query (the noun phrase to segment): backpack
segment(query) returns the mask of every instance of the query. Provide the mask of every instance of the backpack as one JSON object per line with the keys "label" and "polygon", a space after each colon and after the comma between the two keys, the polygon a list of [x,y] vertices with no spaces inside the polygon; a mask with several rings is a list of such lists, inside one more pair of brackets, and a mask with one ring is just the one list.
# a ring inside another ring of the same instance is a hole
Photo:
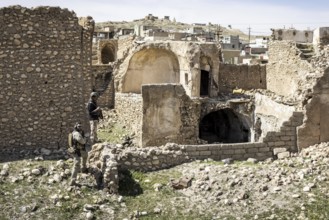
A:
{"label": "backpack", "polygon": [[73,134],[71,131],[68,135],[68,148],[67,150],[69,154],[74,154],[75,152],[75,148],[76,148],[73,138]]}

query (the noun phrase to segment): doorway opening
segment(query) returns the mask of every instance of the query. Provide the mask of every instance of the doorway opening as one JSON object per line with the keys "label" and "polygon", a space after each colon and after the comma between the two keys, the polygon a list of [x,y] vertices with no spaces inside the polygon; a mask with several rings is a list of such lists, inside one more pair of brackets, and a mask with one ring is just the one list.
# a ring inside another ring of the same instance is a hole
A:
{"label": "doorway opening", "polygon": [[201,70],[201,74],[200,87],[200,96],[208,96],[209,94],[209,72],[204,70]]}
{"label": "doorway opening", "polygon": [[223,109],[210,113],[203,118],[200,123],[199,128],[199,138],[208,142],[209,143],[240,143],[249,141],[250,133],[250,129],[244,119],[240,117],[231,109]]}

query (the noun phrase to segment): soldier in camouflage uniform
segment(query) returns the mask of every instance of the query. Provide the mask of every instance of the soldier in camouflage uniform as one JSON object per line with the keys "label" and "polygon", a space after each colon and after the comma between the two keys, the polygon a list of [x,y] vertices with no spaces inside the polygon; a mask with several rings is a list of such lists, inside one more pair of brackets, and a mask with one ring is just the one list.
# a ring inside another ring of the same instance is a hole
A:
{"label": "soldier in camouflage uniform", "polygon": [[87,137],[85,137],[84,132],[82,129],[82,125],[80,123],[76,123],[74,127],[74,131],[72,133],[72,155],[74,159],[73,167],[72,172],[70,184],[71,186],[76,185],[76,181],[77,175],[80,170],[80,168],[83,173],[87,173],[88,171],[86,164],[87,164],[87,160],[88,154],[86,150],[86,146],[85,145],[87,141]]}
{"label": "soldier in camouflage uniform", "polygon": [[77,185],[76,181],[77,175],[81,168],[82,173],[87,173],[89,172],[92,176],[93,175],[96,181],[99,190],[102,186],[103,182],[103,178],[102,171],[96,167],[91,167],[87,168],[87,164],[88,154],[86,150],[87,137],[85,137],[84,132],[82,129],[82,125],[80,123],[76,123],[74,127],[74,131],[72,132],[72,136],[71,145],[69,142],[70,147],[69,151],[74,158],[74,162],[72,172],[71,178],[70,185],[71,186]]}

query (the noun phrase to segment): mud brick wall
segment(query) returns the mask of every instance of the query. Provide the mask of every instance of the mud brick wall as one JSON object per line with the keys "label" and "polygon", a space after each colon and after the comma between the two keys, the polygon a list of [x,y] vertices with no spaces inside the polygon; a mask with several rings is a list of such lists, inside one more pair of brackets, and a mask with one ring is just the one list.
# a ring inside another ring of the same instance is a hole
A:
{"label": "mud brick wall", "polygon": [[66,146],[67,135],[77,120],[83,122],[87,119],[84,105],[85,99],[81,94],[88,94],[88,90],[89,63],[89,39],[91,35],[90,18],[85,20],[86,27],[79,25],[79,20],[73,12],[56,7],[39,7],[32,9],[15,6],[0,9],[0,106],[0,118],[0,150],[6,148],[20,147],[25,149],[38,147],[55,148]]}

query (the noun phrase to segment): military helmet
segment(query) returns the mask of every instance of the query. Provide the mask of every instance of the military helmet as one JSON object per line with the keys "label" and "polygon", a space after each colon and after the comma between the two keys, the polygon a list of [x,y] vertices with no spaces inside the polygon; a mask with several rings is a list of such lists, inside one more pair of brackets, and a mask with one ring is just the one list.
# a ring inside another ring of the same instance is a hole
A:
{"label": "military helmet", "polygon": [[98,93],[96,92],[92,92],[90,95],[90,97],[98,97]]}
{"label": "military helmet", "polygon": [[74,129],[78,129],[82,127],[82,124],[80,122],[76,122],[74,126]]}

